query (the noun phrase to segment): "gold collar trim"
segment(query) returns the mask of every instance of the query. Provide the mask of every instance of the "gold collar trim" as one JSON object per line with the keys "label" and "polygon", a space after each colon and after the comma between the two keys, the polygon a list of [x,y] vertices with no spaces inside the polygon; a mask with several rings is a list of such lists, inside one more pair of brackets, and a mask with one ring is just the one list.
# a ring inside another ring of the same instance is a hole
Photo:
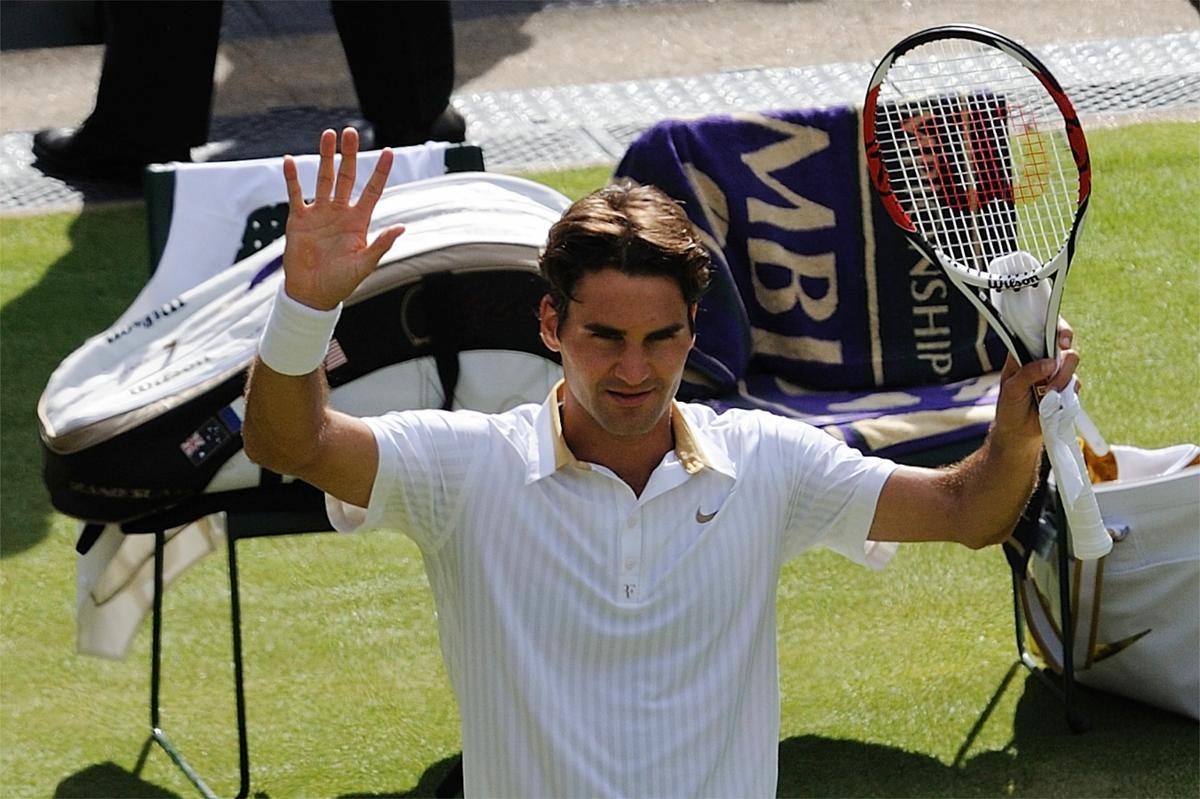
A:
{"label": "gold collar trim", "polygon": [[[682,466],[688,474],[695,474],[705,467],[714,468],[706,456],[698,438],[677,402],[673,400],[670,411],[672,430],[675,444],[674,451]],[[560,380],[552,389],[547,399],[547,405],[549,409],[555,456],[555,470],[569,466],[586,469],[587,465],[577,459],[568,446],[563,433],[561,409],[562,405],[562,393],[565,389],[565,380]]]}

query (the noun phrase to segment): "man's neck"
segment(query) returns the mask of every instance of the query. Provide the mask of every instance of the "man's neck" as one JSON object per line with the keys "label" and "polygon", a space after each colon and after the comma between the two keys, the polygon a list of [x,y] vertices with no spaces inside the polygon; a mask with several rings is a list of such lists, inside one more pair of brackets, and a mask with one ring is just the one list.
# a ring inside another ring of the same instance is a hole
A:
{"label": "man's neck", "polygon": [[674,448],[674,437],[669,410],[650,432],[636,436],[618,436],[610,434],[598,425],[583,408],[575,406],[568,397],[560,406],[564,438],[572,453],[578,460],[602,465],[611,470],[627,484],[638,497],[642,493],[652,473],[666,454]]}

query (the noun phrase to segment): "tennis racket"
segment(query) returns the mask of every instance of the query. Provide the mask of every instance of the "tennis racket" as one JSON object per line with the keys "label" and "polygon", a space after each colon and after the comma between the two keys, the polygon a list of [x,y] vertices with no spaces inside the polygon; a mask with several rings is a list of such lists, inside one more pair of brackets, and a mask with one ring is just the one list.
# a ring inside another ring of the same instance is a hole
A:
{"label": "tennis racket", "polygon": [[[922,255],[938,265],[982,315],[1021,364],[1059,352],[1056,339],[1063,288],[1090,196],[1091,172],[1086,140],[1071,102],[1043,64],[1023,46],[995,32],[975,26],[953,25],[927,29],[905,38],[882,59],[871,79],[864,104],[863,131],[868,173],[886,211]],[[1073,385],[1063,392],[1039,391],[1039,411],[1046,449],[1063,503],[1075,558],[1099,558],[1111,549],[1074,432],[1080,410]]]}

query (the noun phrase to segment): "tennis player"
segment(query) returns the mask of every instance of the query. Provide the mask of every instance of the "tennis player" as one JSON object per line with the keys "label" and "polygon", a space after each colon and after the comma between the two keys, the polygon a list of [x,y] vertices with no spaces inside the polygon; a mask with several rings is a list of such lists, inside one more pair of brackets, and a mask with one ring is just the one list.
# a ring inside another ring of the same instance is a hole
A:
{"label": "tennis player", "polygon": [[361,420],[329,409],[321,363],[342,303],[403,231],[397,225],[366,241],[367,224],[391,164],[386,150],[357,202],[352,196],[358,140],[351,128],[341,135],[342,160],[335,173],[336,133],[322,134],[315,200],[305,203],[293,161],[284,159],[290,206],[282,288],[268,322],[248,387],[244,439],[248,456],[268,469],[298,477],[326,491],[329,516],[338,529],[400,528],[420,546],[435,599],[443,654],[462,717],[464,788],[467,796],[775,796],[779,724],[775,588],[784,562],[807,548],[825,546],[867,566],[882,567],[897,542],[953,541],[975,548],[1001,543],[1010,533],[1035,485],[1042,442],[1031,390],[1039,382],[1064,389],[1079,361],[1066,334],[1060,367],[1052,359],[1004,367],[994,422],[981,449],[951,468],[933,471],[866,457],[806,423],[762,412],[714,410],[673,400],[694,338],[697,302],[709,281],[709,256],[679,205],[651,187],[609,186],[575,203],[551,229],[540,267],[551,288],[540,306],[540,337],[562,359],[564,379],[544,401],[494,415],[421,409]]}

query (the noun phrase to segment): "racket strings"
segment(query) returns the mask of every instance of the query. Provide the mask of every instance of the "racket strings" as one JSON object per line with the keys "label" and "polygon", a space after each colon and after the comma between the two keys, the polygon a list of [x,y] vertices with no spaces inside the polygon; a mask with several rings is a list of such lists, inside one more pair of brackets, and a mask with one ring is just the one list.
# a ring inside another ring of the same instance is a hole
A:
{"label": "racket strings", "polygon": [[876,104],[876,136],[891,190],[919,232],[935,248],[964,267],[983,272],[995,257],[1022,249],[1045,264],[1061,250],[1069,238],[1077,206],[1079,180],[1062,115],[1049,92],[1026,66],[1002,51],[974,43],[956,40],[935,42],[902,54],[889,68]]}

